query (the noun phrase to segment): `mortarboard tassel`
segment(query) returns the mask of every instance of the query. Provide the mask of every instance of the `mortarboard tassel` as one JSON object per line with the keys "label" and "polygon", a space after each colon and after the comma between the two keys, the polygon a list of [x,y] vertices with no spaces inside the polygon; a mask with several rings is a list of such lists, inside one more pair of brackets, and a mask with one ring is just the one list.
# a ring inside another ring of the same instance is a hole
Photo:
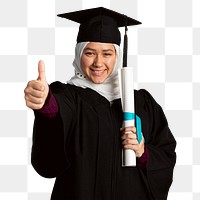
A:
{"label": "mortarboard tassel", "polygon": [[128,16],[124,15],[125,25],[125,30],[124,39],[123,54],[123,67],[127,67],[127,59],[128,47],[128,43],[127,30],[128,32],[127,23],[127,17]]}

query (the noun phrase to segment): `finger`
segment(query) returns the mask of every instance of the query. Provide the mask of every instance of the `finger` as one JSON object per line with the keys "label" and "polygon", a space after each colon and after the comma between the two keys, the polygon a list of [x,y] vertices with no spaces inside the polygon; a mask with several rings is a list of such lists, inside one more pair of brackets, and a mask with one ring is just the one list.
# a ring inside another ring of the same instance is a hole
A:
{"label": "finger", "polygon": [[128,126],[130,127],[122,128],[119,130],[123,132],[121,133],[126,133],[131,132],[136,133],[136,127],[134,126]]}
{"label": "finger", "polygon": [[126,132],[130,131],[135,133],[136,131],[136,127],[134,126],[129,126],[131,127],[126,127],[124,131]]}
{"label": "finger", "polygon": [[137,140],[135,139],[127,139],[123,141],[122,144],[125,145],[138,145],[139,144]]}
{"label": "finger", "polygon": [[35,104],[29,101],[26,101],[26,106],[32,109],[37,110],[41,109],[43,105],[41,104]]}
{"label": "finger", "polygon": [[131,135],[136,135],[137,133],[129,130],[127,131],[128,130],[124,131],[123,130],[122,135],[130,135],[130,137],[136,137]]}
{"label": "finger", "polygon": [[129,133],[127,134],[123,134],[121,138],[121,139],[125,140],[123,139],[137,139],[137,135],[134,133]]}
{"label": "finger", "polygon": [[45,95],[43,91],[32,89],[34,88],[29,88],[25,91],[25,95],[29,96],[30,95],[36,98],[44,98],[44,94]]}
{"label": "finger", "polygon": [[44,98],[41,98],[35,97],[31,95],[26,95],[25,97],[26,101],[30,102],[34,104],[43,104],[44,100]]}
{"label": "finger", "polygon": [[126,129],[132,129],[136,127],[134,126],[127,126],[129,127],[124,127],[120,128],[120,131],[122,131]]}
{"label": "finger", "polygon": [[31,81],[28,83],[28,84],[27,88],[30,89],[32,88],[33,90],[44,91],[44,89],[45,89],[43,84],[39,81],[35,80]]}
{"label": "finger", "polygon": [[43,61],[41,59],[38,64],[38,79],[36,80],[46,81],[45,72],[45,66]]}
{"label": "finger", "polygon": [[137,135],[135,133],[132,133],[128,134],[124,134],[127,135],[127,139],[137,139]]}

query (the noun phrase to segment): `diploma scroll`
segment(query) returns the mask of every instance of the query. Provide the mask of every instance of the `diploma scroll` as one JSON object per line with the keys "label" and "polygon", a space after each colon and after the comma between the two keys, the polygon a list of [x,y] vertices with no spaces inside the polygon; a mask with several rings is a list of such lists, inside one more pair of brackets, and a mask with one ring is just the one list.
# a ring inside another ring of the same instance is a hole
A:
{"label": "diploma scroll", "polygon": [[[136,126],[137,132],[137,138],[139,142],[142,140],[141,126],[141,122],[140,118],[136,115],[135,114],[135,110],[134,93],[134,89],[133,72],[133,68],[129,67],[123,67],[119,72],[121,97],[123,113],[123,123],[122,127]],[[136,158],[135,153],[133,150],[129,149],[122,149],[122,166],[125,167],[132,166],[136,166]]]}

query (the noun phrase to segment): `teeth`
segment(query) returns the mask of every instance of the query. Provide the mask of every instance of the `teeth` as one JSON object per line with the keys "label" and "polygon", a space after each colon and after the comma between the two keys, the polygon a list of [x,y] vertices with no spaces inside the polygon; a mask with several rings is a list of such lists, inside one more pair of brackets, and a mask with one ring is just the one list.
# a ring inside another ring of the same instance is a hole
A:
{"label": "teeth", "polygon": [[94,70],[95,74],[99,75],[104,71],[95,71]]}
{"label": "teeth", "polygon": [[101,70],[95,70],[93,71],[98,73],[99,72],[103,72],[103,70],[99,71]]}
{"label": "teeth", "polygon": [[92,69],[93,74],[97,75],[98,76],[102,75],[103,74],[105,70],[96,70]]}

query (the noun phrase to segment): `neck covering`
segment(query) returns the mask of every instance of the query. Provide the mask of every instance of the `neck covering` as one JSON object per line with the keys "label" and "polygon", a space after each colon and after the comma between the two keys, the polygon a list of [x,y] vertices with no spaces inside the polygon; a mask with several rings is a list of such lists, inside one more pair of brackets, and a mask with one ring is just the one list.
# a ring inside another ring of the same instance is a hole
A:
{"label": "neck covering", "polygon": [[92,81],[88,79],[82,70],[80,61],[84,49],[89,42],[81,42],[76,44],[75,51],[75,58],[73,62],[73,65],[75,69],[75,74],[68,82],[69,84],[84,88],[89,88],[97,92],[101,95],[105,97],[110,102],[116,99],[120,98],[120,91],[118,74],[118,70],[121,68],[122,64],[122,54],[121,50],[119,46],[115,44],[113,44],[115,48],[116,52],[116,58],[115,65],[112,72],[108,78],[102,83],[98,84],[93,83]]}

